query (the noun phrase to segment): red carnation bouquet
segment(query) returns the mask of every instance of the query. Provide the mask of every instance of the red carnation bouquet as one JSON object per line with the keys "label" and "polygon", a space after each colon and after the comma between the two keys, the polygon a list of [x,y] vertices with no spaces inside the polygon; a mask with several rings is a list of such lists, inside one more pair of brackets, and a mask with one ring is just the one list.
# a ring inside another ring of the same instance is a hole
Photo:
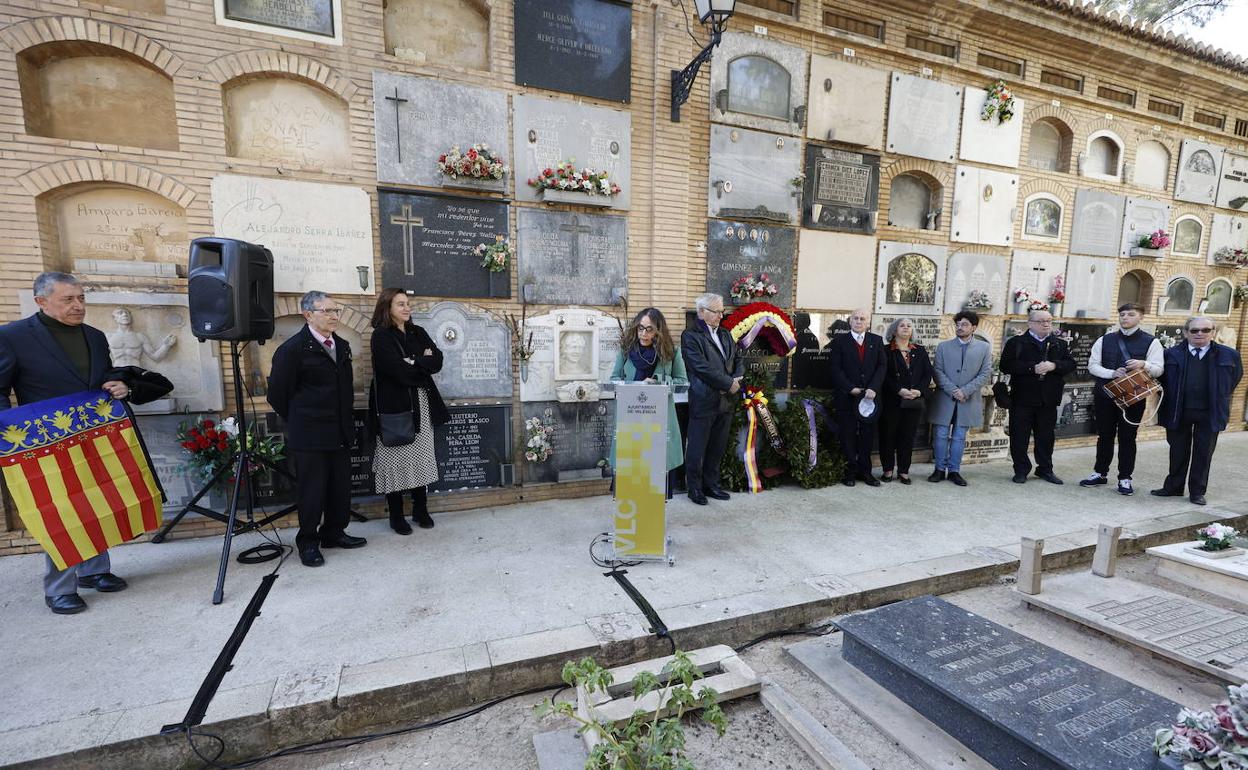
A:
{"label": "red carnation bouquet", "polygon": [[[189,455],[187,465],[198,473],[203,481],[207,482],[223,467],[233,464],[242,444],[239,429],[234,417],[230,417],[219,423],[207,418],[201,418],[193,423],[181,423],[176,434],[182,448]],[[249,448],[254,456],[276,465],[284,457],[284,443],[279,436],[258,437],[253,426],[248,428],[246,440]],[[257,465],[248,468],[253,475],[263,467]]]}

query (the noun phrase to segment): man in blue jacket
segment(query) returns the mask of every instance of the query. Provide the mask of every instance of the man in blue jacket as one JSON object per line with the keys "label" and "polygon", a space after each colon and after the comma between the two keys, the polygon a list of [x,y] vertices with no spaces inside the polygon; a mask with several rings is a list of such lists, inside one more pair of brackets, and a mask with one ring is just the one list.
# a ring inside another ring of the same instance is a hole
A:
{"label": "man in blue jacket", "polygon": [[1169,472],[1162,487],[1151,491],[1154,496],[1182,496],[1186,484],[1190,502],[1205,506],[1210,464],[1219,434],[1229,423],[1231,397],[1243,374],[1241,358],[1235,349],[1213,342],[1216,325],[1211,318],[1196,316],[1184,323],[1186,342],[1174,345],[1165,352],[1162,381],[1164,397],[1160,420],[1166,429],[1169,448]]}

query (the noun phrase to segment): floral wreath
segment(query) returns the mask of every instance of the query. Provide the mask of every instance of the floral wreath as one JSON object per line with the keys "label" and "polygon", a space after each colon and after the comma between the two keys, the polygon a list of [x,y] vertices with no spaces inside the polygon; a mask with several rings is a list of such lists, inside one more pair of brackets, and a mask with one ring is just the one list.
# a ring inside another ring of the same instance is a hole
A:
{"label": "floral wreath", "polygon": [[1012,119],[1014,115],[1014,99],[1010,90],[1004,80],[998,80],[989,86],[988,95],[981,110],[980,117],[981,121],[991,121],[995,118],[999,125]]}
{"label": "floral wreath", "polygon": [[775,306],[764,302],[753,302],[738,308],[726,317],[723,323],[739,346],[743,349],[749,348],[756,338],[763,340],[768,348],[776,355],[787,356],[794,354],[797,344],[796,336],[791,318],[782,310]]}

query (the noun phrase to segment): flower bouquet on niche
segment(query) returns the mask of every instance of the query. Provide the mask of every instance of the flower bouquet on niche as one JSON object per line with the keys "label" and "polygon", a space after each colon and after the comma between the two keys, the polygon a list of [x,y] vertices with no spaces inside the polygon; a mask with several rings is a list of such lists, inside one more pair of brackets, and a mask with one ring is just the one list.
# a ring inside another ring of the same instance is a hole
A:
{"label": "flower bouquet on niche", "polygon": [[987,88],[988,94],[980,114],[980,120],[985,121],[996,120],[998,124],[1002,124],[1012,119],[1014,115],[1014,98],[1012,94],[1004,80],[998,80]]}
{"label": "flower bouquet on niche", "polygon": [[547,168],[541,171],[538,176],[527,181],[528,185],[539,192],[550,190],[561,192],[577,192],[589,195],[615,196],[621,192],[621,187],[610,179],[608,172],[585,168],[577,169],[573,158],[556,165],[555,169]]}
{"label": "flower bouquet on niche", "polygon": [[497,235],[493,244],[479,243],[473,250],[474,256],[482,259],[481,266],[491,272],[497,273],[505,271],[514,257],[514,249],[504,236]]}
{"label": "flower bouquet on niche", "polygon": [[1214,252],[1214,261],[1216,265],[1233,267],[1237,269],[1241,269],[1248,266],[1248,250],[1229,246],[1223,246]]}
{"label": "flower bouquet on niche", "polygon": [[964,306],[966,309],[975,310],[991,310],[993,306],[992,301],[987,292],[977,289],[970,292]]}
{"label": "flower bouquet on niche", "polygon": [[[233,464],[243,444],[240,430],[234,417],[229,417],[219,423],[207,418],[201,418],[192,423],[180,423],[176,436],[182,448],[188,455],[187,466],[195,470],[204,482],[210,481],[223,467]],[[279,436],[257,436],[254,427],[249,427],[245,438],[247,447],[253,456],[274,465],[278,464],[284,457],[285,444]],[[248,471],[252,475],[266,469],[262,464],[249,464]],[[224,480],[230,484],[234,480],[232,474]]]}
{"label": "flower bouquet on niche", "polygon": [[746,303],[756,299],[775,296],[778,292],[776,285],[772,283],[767,273],[761,273],[756,276],[752,274],[746,274],[736,280],[732,285],[729,293],[731,297],[739,302]]}
{"label": "flower bouquet on niche", "polygon": [[467,178],[485,180],[501,180],[510,170],[502,158],[495,154],[487,144],[473,144],[466,153],[461,153],[460,146],[455,145],[447,152],[438,157],[437,164],[439,171],[446,177],[453,179]]}
{"label": "flower bouquet on niche", "polygon": [[524,455],[527,461],[537,463],[542,463],[548,460],[554,453],[552,438],[555,430],[553,426],[545,424],[540,417],[532,417],[525,421],[526,438]]}
{"label": "flower bouquet on niche", "polygon": [[1172,241],[1171,236],[1163,229],[1159,229],[1154,232],[1140,237],[1137,244],[1138,248],[1153,249],[1163,249],[1169,247]]}

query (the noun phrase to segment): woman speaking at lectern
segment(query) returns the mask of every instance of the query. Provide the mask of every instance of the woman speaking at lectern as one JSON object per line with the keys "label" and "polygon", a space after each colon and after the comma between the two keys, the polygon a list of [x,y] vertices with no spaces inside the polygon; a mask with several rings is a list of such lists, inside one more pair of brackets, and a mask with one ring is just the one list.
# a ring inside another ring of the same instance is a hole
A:
{"label": "woman speaking at lectern", "polygon": [[[645,308],[638,313],[624,331],[621,340],[621,349],[617,356],[611,378],[613,382],[635,382],[669,385],[668,404],[667,460],[666,468],[669,472],[683,464],[682,442],[671,386],[689,384],[679,346],[673,343],[666,320],[661,312],[655,308]],[[615,468],[616,451],[614,439],[611,450],[611,465]]]}

